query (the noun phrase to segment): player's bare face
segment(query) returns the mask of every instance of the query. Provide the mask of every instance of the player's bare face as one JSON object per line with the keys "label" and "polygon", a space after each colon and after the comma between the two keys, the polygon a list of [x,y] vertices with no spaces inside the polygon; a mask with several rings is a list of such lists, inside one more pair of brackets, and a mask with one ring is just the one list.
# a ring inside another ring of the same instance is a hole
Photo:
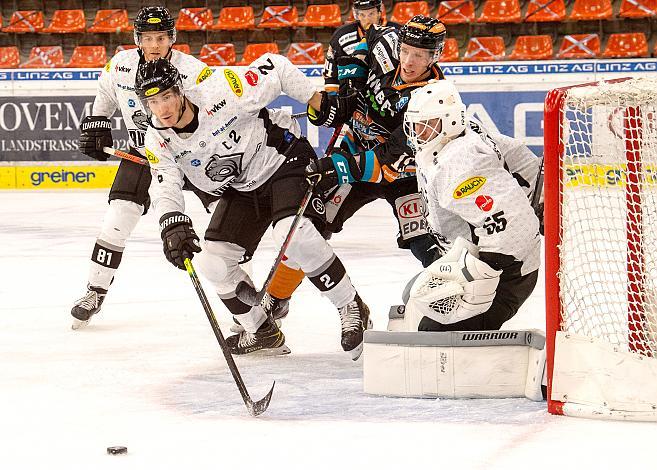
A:
{"label": "player's bare face", "polygon": [[429,76],[430,72],[429,70],[433,61],[433,51],[419,48],[402,43],[400,47],[400,76],[405,83],[409,83],[421,81]]}
{"label": "player's bare face", "polygon": [[163,126],[171,127],[178,123],[181,113],[183,101],[181,96],[177,92],[172,89],[170,89],[151,97],[147,98],[147,105],[153,114]]}
{"label": "player's bare face", "polygon": [[140,43],[139,45],[144,54],[144,58],[148,61],[152,61],[166,56],[171,46],[171,40],[168,32],[145,32],[140,34]]}
{"label": "player's bare face", "polygon": [[376,24],[380,24],[382,14],[378,8],[372,8],[364,10],[356,9],[354,7],[353,11],[355,19],[359,22],[362,29],[366,31],[371,25]]}

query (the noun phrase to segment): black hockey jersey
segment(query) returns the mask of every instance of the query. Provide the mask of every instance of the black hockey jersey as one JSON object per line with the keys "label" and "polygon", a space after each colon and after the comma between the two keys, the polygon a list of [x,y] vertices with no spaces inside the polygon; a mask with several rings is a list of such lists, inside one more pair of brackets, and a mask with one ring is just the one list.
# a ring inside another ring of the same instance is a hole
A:
{"label": "black hockey jersey", "polygon": [[[355,21],[344,25],[338,28],[331,37],[326,55],[323,74],[325,82],[325,90],[328,92],[337,92],[339,88],[337,65],[337,58],[353,54],[356,47],[362,40],[366,36],[366,32],[361,28],[359,22]],[[390,27],[399,28],[399,24],[392,22],[383,23]]]}
{"label": "black hockey jersey", "polygon": [[[412,91],[428,82],[403,83],[399,74],[398,39],[398,32],[396,28],[372,26],[368,32],[366,40],[360,43],[356,48],[353,55],[362,59],[369,68],[365,87],[349,100],[341,100],[341,104],[347,104],[339,107],[337,121],[346,122],[349,128],[342,142],[342,147],[353,155],[361,154],[359,158],[367,160],[366,166],[373,165],[375,171],[367,172],[368,178],[363,181],[371,182],[392,181],[409,173],[414,173],[414,162],[412,150],[407,146],[403,128],[403,117]],[[432,75],[426,79],[443,79],[444,75],[438,66],[433,66]]]}

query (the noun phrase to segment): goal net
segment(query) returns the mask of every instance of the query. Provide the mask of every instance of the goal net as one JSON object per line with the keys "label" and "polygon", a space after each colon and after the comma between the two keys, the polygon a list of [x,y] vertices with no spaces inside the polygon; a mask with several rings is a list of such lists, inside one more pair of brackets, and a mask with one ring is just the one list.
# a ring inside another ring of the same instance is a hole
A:
{"label": "goal net", "polygon": [[657,79],[634,78],[600,82],[552,90],[545,99],[545,185],[546,279],[549,409],[553,413],[632,419],[655,419],[657,415],[657,266]]}

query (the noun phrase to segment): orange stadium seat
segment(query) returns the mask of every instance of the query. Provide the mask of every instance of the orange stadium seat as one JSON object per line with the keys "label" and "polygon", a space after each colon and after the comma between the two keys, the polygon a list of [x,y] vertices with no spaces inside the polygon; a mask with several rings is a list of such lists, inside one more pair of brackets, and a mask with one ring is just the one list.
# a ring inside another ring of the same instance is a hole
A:
{"label": "orange stadium seat", "polygon": [[276,54],[279,54],[279,49],[276,43],[257,43],[253,44],[248,44],[245,48],[242,60],[237,63],[237,65],[248,65],[255,60],[261,56],[268,52]]}
{"label": "orange stadium seat", "polygon": [[129,21],[127,10],[121,9],[111,9],[107,10],[99,10],[96,14],[95,18],[91,26],[87,30],[88,32],[97,33],[119,33],[133,30],[133,28]]}
{"label": "orange stadium seat", "polygon": [[600,40],[598,34],[575,34],[564,36],[562,43],[556,55],[556,59],[584,59],[595,58],[600,55]]}
{"label": "orange stadium seat", "polygon": [[298,23],[298,26],[309,27],[338,27],[342,25],[341,14],[339,5],[335,4],[330,4],[326,5],[308,5],[304,19]]}
{"label": "orange stadium seat", "polygon": [[443,51],[439,60],[441,62],[453,62],[458,61],[459,57],[459,52],[458,43],[455,38],[446,38]]}
{"label": "orange stadium seat", "polygon": [[186,44],[182,43],[180,44],[174,44],[172,48],[176,50],[186,54],[191,55],[191,49],[189,44]]}
{"label": "orange stadium seat", "polygon": [[514,48],[509,57],[510,60],[548,60],[553,58],[554,54],[552,40],[551,36],[547,35],[522,35],[517,37]]}
{"label": "orange stadium seat", "polygon": [[59,33],[63,34],[72,33],[80,33],[85,32],[86,23],[84,11],[80,9],[76,9],[72,10],[56,10],[53,15],[52,21],[48,27],[44,28],[41,32],[46,33]]}
{"label": "orange stadium seat", "polygon": [[45,27],[43,12],[35,10],[20,10],[13,13],[7,26],[2,29],[3,32],[18,33],[33,33],[41,31]]}
{"label": "orange stadium seat", "polygon": [[225,43],[221,44],[206,44],[202,46],[199,55],[199,59],[210,66],[218,66],[235,65],[236,61],[236,54],[234,45],[231,43]]}
{"label": "orange stadium seat", "polygon": [[394,5],[392,14],[389,20],[400,24],[404,24],[414,16],[417,15],[421,15],[430,16],[430,10],[427,1],[415,1],[413,2],[399,2]]}
{"label": "orange stadium seat", "polygon": [[648,45],[645,33],[638,32],[640,33],[621,33],[611,34],[608,39],[607,44],[602,57],[607,58],[631,58],[648,57]]}
{"label": "orange stadium seat", "polygon": [[95,46],[77,46],[74,50],[71,59],[67,65],[67,67],[76,68],[99,68],[105,65],[107,61],[107,58],[105,46],[99,45]]}
{"label": "orange stadium seat", "polygon": [[648,18],[657,16],[657,0],[622,0],[620,7],[619,15],[617,16],[624,18]]}
{"label": "orange stadium seat", "polygon": [[260,23],[258,24],[258,28],[270,29],[291,28],[296,27],[298,22],[298,12],[296,6],[267,6],[264,10]]}
{"label": "orange stadium seat", "polygon": [[570,20],[582,21],[610,19],[612,16],[612,11],[611,0],[575,0],[573,8],[569,17]]}
{"label": "orange stadium seat", "polygon": [[518,0],[486,0],[483,7],[482,12],[477,22],[486,23],[513,23],[521,21],[521,13]]}
{"label": "orange stadium seat", "polygon": [[316,42],[307,42],[303,43],[291,43],[287,55],[288,59],[295,65],[310,65],[323,64],[325,59],[322,43]]}
{"label": "orange stadium seat", "polygon": [[137,49],[135,48],[139,47],[134,44],[129,44],[125,45],[120,45],[116,47],[114,54],[116,54],[124,50]]}
{"label": "orange stadium seat", "polygon": [[443,24],[448,25],[472,23],[475,22],[475,9],[474,2],[470,0],[445,0],[440,3],[438,7],[437,19],[439,19]]}
{"label": "orange stadium seat", "polygon": [[182,8],[179,13],[176,23],[176,29],[182,31],[195,31],[211,29],[214,21],[212,12],[210,8],[204,8]]}
{"label": "orange stadium seat", "polygon": [[526,22],[560,22],[566,19],[566,8],[564,0],[530,0],[524,20]]}
{"label": "orange stadium seat", "polygon": [[20,68],[47,68],[64,67],[64,60],[63,51],[61,46],[36,46],[31,49],[29,58],[26,62],[20,65]]}
{"label": "orange stadium seat", "polygon": [[469,40],[464,57],[464,61],[493,61],[504,60],[505,56],[505,47],[503,38],[499,36],[489,36],[487,37],[474,37]]}
{"label": "orange stadium seat", "polygon": [[246,6],[242,7],[226,7],[221,10],[219,16],[217,23],[212,28],[216,30],[224,30],[228,31],[233,30],[254,29],[255,25],[254,12],[252,6]]}
{"label": "orange stadium seat", "polygon": [[20,56],[19,52],[18,47],[14,46],[7,46],[3,47],[0,47],[0,68],[4,69],[13,68],[17,68],[19,64],[20,60]]}

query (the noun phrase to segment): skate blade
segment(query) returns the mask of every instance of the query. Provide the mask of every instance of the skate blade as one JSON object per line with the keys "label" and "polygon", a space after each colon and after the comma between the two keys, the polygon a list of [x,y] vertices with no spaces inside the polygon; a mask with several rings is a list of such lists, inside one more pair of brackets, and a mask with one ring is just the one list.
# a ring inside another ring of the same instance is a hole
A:
{"label": "skate blade", "polygon": [[360,344],[353,349],[347,352],[350,354],[352,361],[358,361],[358,360],[361,356],[363,349],[363,343],[361,342]]}
{"label": "skate blade", "polygon": [[277,356],[291,354],[291,350],[285,345],[281,346],[276,348],[265,348],[255,351],[240,355],[241,356],[256,357],[260,357]]}
{"label": "skate blade", "polygon": [[72,330],[77,330],[85,328],[85,327],[89,324],[90,320],[80,320],[76,318],[73,318],[73,321],[71,327]]}

